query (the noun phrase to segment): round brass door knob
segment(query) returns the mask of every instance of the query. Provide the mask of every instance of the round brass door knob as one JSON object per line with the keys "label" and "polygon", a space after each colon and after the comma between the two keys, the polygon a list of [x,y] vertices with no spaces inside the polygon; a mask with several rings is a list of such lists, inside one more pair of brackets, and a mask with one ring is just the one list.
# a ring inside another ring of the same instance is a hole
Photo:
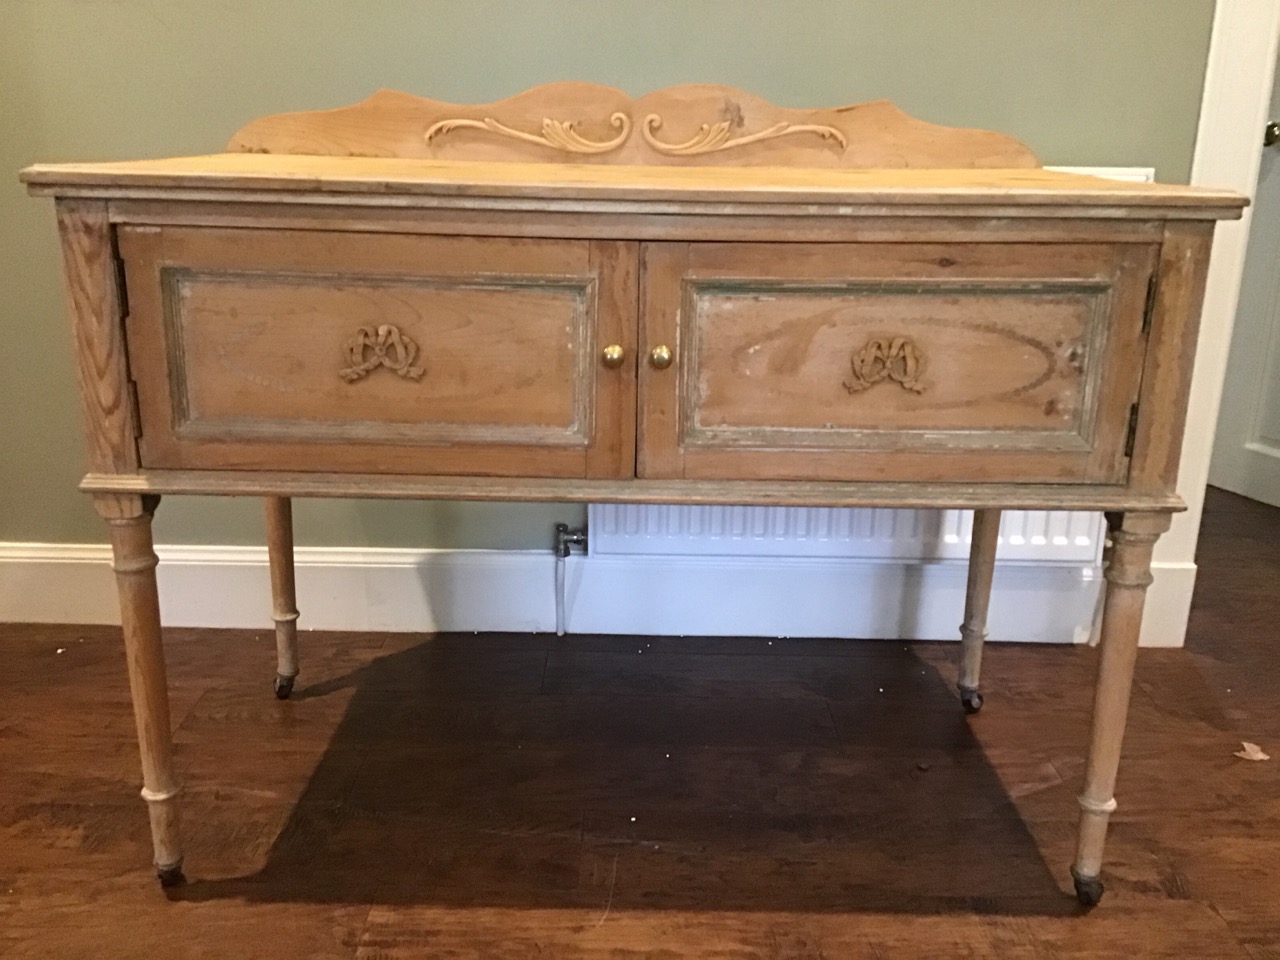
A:
{"label": "round brass door knob", "polygon": [[607,368],[616,369],[622,365],[625,357],[625,352],[623,346],[616,344],[612,344],[603,348],[602,355],[602,362]]}
{"label": "round brass door knob", "polygon": [[649,359],[652,367],[659,370],[666,369],[672,364],[673,357],[672,351],[665,345],[658,345],[652,349]]}

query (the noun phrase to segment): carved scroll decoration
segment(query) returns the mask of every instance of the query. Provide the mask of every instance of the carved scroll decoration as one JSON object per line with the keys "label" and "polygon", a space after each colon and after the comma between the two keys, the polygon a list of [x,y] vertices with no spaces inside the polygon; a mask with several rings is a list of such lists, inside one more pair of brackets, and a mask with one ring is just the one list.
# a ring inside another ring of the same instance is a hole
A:
{"label": "carved scroll decoration", "polygon": [[364,378],[379,367],[384,366],[402,378],[417,381],[424,375],[423,367],[413,365],[418,353],[418,347],[414,341],[400,332],[395,325],[381,325],[376,328],[370,327],[361,327],[356,335],[344,345],[343,351],[349,365],[339,371],[341,378],[351,384]]}
{"label": "carved scroll decoration", "polygon": [[887,379],[895,382],[907,390],[920,395],[926,388],[920,378],[925,366],[925,358],[922,352],[909,337],[873,338],[854,354],[851,361],[852,378],[844,382],[845,388],[852,394],[859,393]]}
{"label": "carved scroll decoration", "polygon": [[564,121],[543,118],[540,134],[531,134],[505,125],[493,118],[478,120],[462,118],[442,120],[431,125],[425,133],[425,140],[429,143],[435,138],[457,129],[473,129],[484,130],[506,137],[575,154],[603,154],[619,148],[629,137],[631,130],[631,118],[620,112],[616,112],[610,116],[610,124],[620,132],[612,139],[605,141],[596,141],[585,138],[577,130],[573,121]]}
{"label": "carved scroll decoration", "polygon": [[721,121],[714,124],[703,124],[692,138],[682,143],[672,144],[660,140],[653,134],[662,127],[662,118],[657,114],[648,114],[641,129],[644,140],[655,150],[668,156],[692,156],[721,151],[781,137],[802,134],[816,134],[824,140],[837,143],[842,151],[847,148],[847,139],[841,131],[831,126],[810,124],[795,124],[780,122],[755,133],[738,137],[731,137],[731,121]]}

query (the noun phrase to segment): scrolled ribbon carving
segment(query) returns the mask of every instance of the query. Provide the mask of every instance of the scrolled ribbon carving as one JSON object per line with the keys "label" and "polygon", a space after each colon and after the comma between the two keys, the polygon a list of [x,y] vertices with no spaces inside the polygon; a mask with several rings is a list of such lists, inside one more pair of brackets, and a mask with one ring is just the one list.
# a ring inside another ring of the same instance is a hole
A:
{"label": "scrolled ribbon carving", "polygon": [[644,139],[657,152],[670,156],[693,156],[721,151],[798,134],[813,134],[838,146],[841,151],[847,149],[847,139],[841,131],[831,126],[812,124],[792,124],[788,122],[779,122],[756,133],[733,137],[731,121],[725,120],[713,124],[707,123],[702,124],[692,138],[681,143],[670,143],[659,139],[655,134],[662,127],[663,121],[661,115],[651,114],[645,118],[641,131]]}
{"label": "scrolled ribbon carving", "polygon": [[627,140],[631,130],[631,120],[625,113],[616,112],[610,116],[610,124],[620,132],[612,139],[601,141],[590,140],[577,131],[575,122],[543,118],[539,134],[533,134],[510,127],[491,117],[487,117],[480,120],[461,118],[442,120],[429,127],[425,134],[425,139],[429,144],[436,138],[454,130],[467,128],[487,131],[504,137],[577,154],[603,154],[619,148]]}
{"label": "scrolled ribbon carving", "polygon": [[852,377],[844,382],[845,388],[852,394],[861,392],[885,380],[894,381],[907,390],[918,394],[924,392],[926,386],[920,379],[925,366],[925,359],[922,352],[908,336],[893,338],[873,338],[853,354],[851,361]]}
{"label": "scrolled ribbon carving", "polygon": [[376,327],[361,327],[355,336],[344,345],[343,352],[349,364],[338,372],[343,380],[349,383],[358,382],[382,365],[402,378],[417,381],[424,375],[423,367],[413,365],[418,353],[418,347],[414,341],[401,333],[395,325],[386,324]]}

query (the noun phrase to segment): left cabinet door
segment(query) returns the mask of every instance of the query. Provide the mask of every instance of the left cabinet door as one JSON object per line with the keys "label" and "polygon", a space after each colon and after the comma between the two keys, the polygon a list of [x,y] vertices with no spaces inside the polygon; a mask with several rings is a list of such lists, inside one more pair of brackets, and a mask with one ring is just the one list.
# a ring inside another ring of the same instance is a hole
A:
{"label": "left cabinet door", "polygon": [[221,469],[562,477],[629,477],[634,473],[635,428],[636,246],[630,243],[299,230],[123,226],[117,231],[128,301],[127,334],[131,377],[136,382],[141,422],[140,453],[144,469]]}

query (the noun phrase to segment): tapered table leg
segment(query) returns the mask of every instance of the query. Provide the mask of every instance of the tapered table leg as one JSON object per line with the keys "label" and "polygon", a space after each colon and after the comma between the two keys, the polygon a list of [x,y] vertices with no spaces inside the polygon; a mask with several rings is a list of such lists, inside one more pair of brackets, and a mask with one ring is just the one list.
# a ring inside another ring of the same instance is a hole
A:
{"label": "tapered table leg", "polygon": [[1150,571],[1153,548],[1160,535],[1169,529],[1171,517],[1169,513],[1129,513],[1109,517],[1112,545],[1105,573],[1106,589],[1101,628],[1100,651],[1093,716],[1083,792],[1079,798],[1081,813],[1076,860],[1071,871],[1079,901],[1086,906],[1095,906],[1103,894],[1100,872],[1110,814],[1117,808],[1114,793],[1136,659],[1145,595],[1152,578]]}
{"label": "tapered table leg", "polygon": [[118,495],[97,495],[94,506],[109,525],[118,590],[129,680],[141,757],[143,784],[141,793],[148,806],[156,867],[161,884],[170,887],[183,881],[178,798],[180,787],[173,767],[171,726],[156,577],[157,559],[153,549],[151,522],[159,498]]}
{"label": "tapered table leg", "polygon": [[294,551],[291,500],[285,497],[267,497],[265,501],[265,509],[277,652],[277,669],[274,687],[277,698],[288,699],[299,671],[297,639],[297,612],[294,566]]}
{"label": "tapered table leg", "polygon": [[964,620],[960,628],[962,643],[958,688],[965,711],[972,714],[980,710],[984,701],[980,689],[980,673],[983,648],[987,635],[987,621],[1002,510],[996,509],[974,510],[973,526],[967,584]]}

